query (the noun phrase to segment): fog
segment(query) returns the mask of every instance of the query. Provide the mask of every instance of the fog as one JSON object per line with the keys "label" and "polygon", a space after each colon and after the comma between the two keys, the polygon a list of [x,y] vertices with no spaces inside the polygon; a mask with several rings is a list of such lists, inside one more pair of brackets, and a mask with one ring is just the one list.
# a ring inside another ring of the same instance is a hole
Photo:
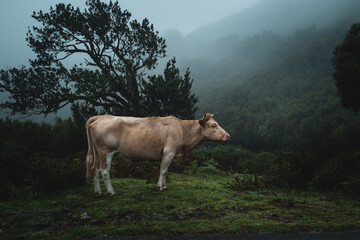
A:
{"label": "fog", "polygon": [[288,36],[294,33],[296,29],[307,28],[314,25],[320,30],[346,20],[353,21],[360,20],[357,17],[360,10],[360,6],[359,1],[353,0],[347,0],[343,1],[335,0],[265,0],[236,13],[230,15],[220,21],[205,25],[186,35],[183,35],[175,30],[165,32],[164,35],[168,43],[168,53],[179,57],[190,58],[195,58],[204,57],[208,60],[215,60],[227,56],[232,50],[232,48],[238,41],[254,34],[259,34],[265,31],[273,32],[281,36]]}
{"label": "fog", "polygon": [[[194,86],[198,88],[199,97],[201,100],[201,83],[205,81],[207,68],[202,69],[200,64],[215,64],[219,62],[226,65],[223,60],[234,54],[234,48],[239,47],[239,43],[254,35],[270,32],[281,38],[292,36],[297,29],[307,29],[313,27],[319,30],[344,22],[352,22],[359,21],[360,4],[358,0],[230,0],[223,1],[209,0],[192,0],[180,1],[158,0],[154,1],[140,0],[133,1],[127,0],[120,0],[120,4],[123,9],[128,9],[132,14],[132,18],[140,20],[146,17],[153,23],[155,28],[167,41],[167,57],[159,62],[157,73],[162,72],[166,61],[175,55],[182,70],[189,67],[194,79]],[[46,11],[60,1],[50,0],[40,0],[34,1],[19,0],[15,1],[0,1],[0,68],[4,69],[27,64],[29,58],[34,58],[34,54],[32,53],[25,40],[28,27],[38,24],[31,17],[32,12],[41,10]],[[75,6],[84,7],[83,1],[64,1],[64,3],[70,3]],[[56,116],[69,116],[68,110],[62,110]],[[43,116],[39,116],[30,118],[40,121],[44,120]],[[52,115],[44,119],[51,122],[56,115]],[[2,117],[9,112],[2,111]],[[256,67],[248,66],[256,72]],[[7,95],[2,94],[2,99]],[[197,60],[193,66],[193,60]]]}
{"label": "fog", "polygon": [[[261,0],[227,0],[222,2],[214,0],[202,0],[194,1],[190,0],[178,1],[158,0],[154,1],[140,0],[119,0],[122,9],[126,9],[132,13],[132,18],[140,20],[148,18],[155,28],[161,34],[174,29],[184,35],[194,32],[198,28],[218,21],[230,15],[247,8]],[[56,0],[39,0],[35,1],[21,0],[12,1],[6,0],[0,2],[0,67],[3,68],[16,66],[27,63],[28,59],[34,57],[25,40],[28,27],[38,24],[31,16],[33,11],[48,11],[50,6],[54,6],[58,3],[72,4],[81,8],[85,7],[84,1]]]}

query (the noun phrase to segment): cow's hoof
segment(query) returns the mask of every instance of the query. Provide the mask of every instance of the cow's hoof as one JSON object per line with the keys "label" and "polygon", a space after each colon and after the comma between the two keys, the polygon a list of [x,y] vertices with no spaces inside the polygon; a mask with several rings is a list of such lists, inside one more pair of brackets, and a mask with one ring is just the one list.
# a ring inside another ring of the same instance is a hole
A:
{"label": "cow's hoof", "polygon": [[96,192],[95,195],[95,197],[102,197],[103,195],[103,193],[102,192],[98,193],[100,192]]}
{"label": "cow's hoof", "polygon": [[114,196],[116,192],[113,192],[108,194],[110,194],[110,196]]}
{"label": "cow's hoof", "polygon": [[166,191],[167,189],[166,185],[165,187],[160,187],[159,190],[162,191]]}

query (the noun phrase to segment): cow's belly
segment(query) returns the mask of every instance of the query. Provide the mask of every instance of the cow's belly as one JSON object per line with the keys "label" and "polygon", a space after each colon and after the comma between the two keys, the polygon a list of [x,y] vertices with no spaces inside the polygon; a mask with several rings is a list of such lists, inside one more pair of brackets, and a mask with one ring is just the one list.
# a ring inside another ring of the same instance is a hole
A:
{"label": "cow's belly", "polygon": [[130,160],[160,160],[162,157],[163,148],[164,144],[164,140],[158,136],[144,135],[140,138],[138,136],[140,135],[131,135],[124,138],[119,143],[118,152],[124,157]]}
{"label": "cow's belly", "polygon": [[135,161],[152,160],[160,160],[162,156],[162,148],[156,148],[142,147],[144,148],[134,146],[130,146],[125,148],[121,146],[118,150],[118,151],[121,155],[123,157],[129,160]]}

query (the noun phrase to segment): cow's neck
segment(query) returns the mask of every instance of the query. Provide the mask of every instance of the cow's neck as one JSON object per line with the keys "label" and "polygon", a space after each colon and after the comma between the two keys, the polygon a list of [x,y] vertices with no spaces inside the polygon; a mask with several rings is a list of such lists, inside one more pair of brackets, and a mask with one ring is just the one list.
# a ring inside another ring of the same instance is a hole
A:
{"label": "cow's neck", "polygon": [[204,139],[201,132],[201,128],[202,128],[199,123],[198,120],[187,120],[183,122],[184,143],[185,151],[188,152],[190,151],[197,146],[201,144],[204,140]]}

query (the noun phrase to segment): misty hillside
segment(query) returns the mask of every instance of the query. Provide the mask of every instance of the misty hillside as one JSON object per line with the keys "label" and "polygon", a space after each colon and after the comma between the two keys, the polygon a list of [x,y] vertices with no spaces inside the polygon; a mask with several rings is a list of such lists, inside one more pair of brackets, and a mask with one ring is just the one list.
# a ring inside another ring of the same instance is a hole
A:
{"label": "misty hillside", "polygon": [[332,0],[316,0],[318,1],[306,0],[299,1],[291,0],[266,0],[217,22],[204,26],[185,36],[175,30],[168,31],[163,34],[167,41],[168,46],[167,51],[168,55],[174,55],[180,58],[192,59],[193,58],[205,58],[209,61],[213,61],[226,56],[232,52],[232,48],[236,45],[238,41],[254,34],[258,34],[264,31],[271,31],[283,37],[292,35],[295,29],[300,28],[305,28],[314,25],[319,29],[324,29],[340,22],[353,22],[357,20],[360,9],[360,2],[356,0],[348,0],[344,1]]}
{"label": "misty hillside", "polygon": [[[311,1],[299,1],[295,4],[291,1],[273,0],[263,2],[244,12],[232,16],[218,23],[204,27],[184,38],[173,30],[171,36],[178,36],[177,45],[173,45],[175,38],[168,42],[170,49],[182,49],[188,39],[201,39],[208,38],[201,47],[196,45],[196,41],[189,41],[198,51],[192,53],[199,56],[194,57],[190,54],[182,57],[179,61],[183,68],[190,67],[191,75],[194,79],[193,90],[199,97],[199,105],[198,117],[205,112],[219,112],[217,119],[232,135],[232,141],[254,151],[269,150],[295,147],[309,149],[326,150],[323,148],[345,149],[355,147],[353,142],[358,142],[360,134],[360,117],[341,107],[332,76],[333,69],[331,62],[333,50],[343,39],[351,24],[360,20],[358,13],[360,9],[360,1],[317,1],[313,6]],[[214,57],[206,55],[222,52]],[[321,8],[326,3],[327,8]],[[249,24],[242,25],[245,21]],[[187,52],[183,49],[182,54]]]}
{"label": "misty hillside", "polygon": [[[329,134],[341,125],[351,126],[351,121],[356,117],[350,112],[342,109],[333,81],[331,61],[333,47],[340,39],[335,33],[340,29],[317,31],[314,27],[302,31],[298,31],[291,37],[283,39],[271,33],[264,33],[258,36],[254,36],[235,51],[239,53],[239,58],[235,55],[227,61],[236,69],[236,63],[243,62],[248,65],[238,67],[248,70],[247,74],[224,80],[222,84],[218,74],[217,80],[208,75],[208,83],[200,82],[196,89],[201,101],[198,105],[203,112],[216,111],[220,113],[218,118],[232,133],[234,141],[254,150],[270,150],[281,148],[300,146],[307,147],[316,144],[329,146],[322,141],[328,138]],[[230,71],[217,68],[217,73]],[[243,60],[246,53],[248,61]],[[327,123],[328,119],[333,119]]]}

